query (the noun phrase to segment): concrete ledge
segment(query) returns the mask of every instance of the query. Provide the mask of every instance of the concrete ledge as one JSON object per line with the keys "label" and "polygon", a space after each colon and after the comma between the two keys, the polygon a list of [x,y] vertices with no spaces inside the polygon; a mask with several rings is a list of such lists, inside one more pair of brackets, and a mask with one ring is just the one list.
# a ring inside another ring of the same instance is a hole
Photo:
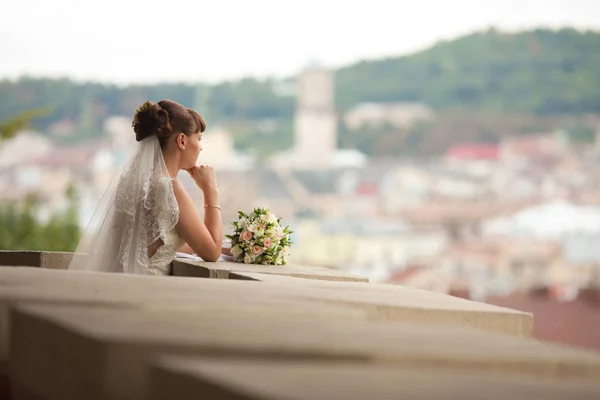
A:
{"label": "concrete ledge", "polygon": [[63,252],[47,252],[45,251],[41,253],[41,261],[40,266],[41,268],[58,269],[67,269],[71,260],[73,256],[73,253]]}
{"label": "concrete ledge", "polygon": [[303,400],[308,399],[319,400],[375,399],[382,400],[413,399],[438,399],[459,400],[470,399],[493,400],[541,400],[592,399],[600,398],[600,384],[592,381],[558,382],[553,380],[494,374],[474,371],[452,371],[436,369],[394,367],[390,366],[370,366],[348,363],[305,362],[196,359],[177,357],[163,357],[155,362],[150,374],[150,400],[173,398],[180,400],[195,400],[199,398],[238,400]]}
{"label": "concrete ledge", "polygon": [[213,304],[228,303],[263,299],[271,303],[297,301],[308,301],[330,306],[350,307],[366,314],[368,319],[379,321],[417,322],[433,324],[466,326],[501,333],[530,337],[533,322],[531,314],[436,293],[394,285],[385,285],[354,282],[338,282],[302,279],[266,274],[270,278],[261,282],[213,279],[193,279],[178,277],[162,277],[67,271],[12,267],[0,269],[0,286],[35,286],[48,290],[53,285],[55,293],[82,293],[83,297],[89,299],[87,292],[99,294],[94,298],[129,301],[148,297],[148,293],[157,298],[164,299],[159,303],[176,305],[202,301]]}
{"label": "concrete ledge", "polygon": [[228,262],[215,262],[195,261],[187,259],[177,259],[173,261],[172,275],[177,276],[198,277],[228,279],[231,273],[245,272],[271,274],[310,279],[316,280],[339,281],[364,282],[368,282],[367,278],[347,273],[343,271],[320,267],[307,266],[298,264],[293,264],[278,266],[248,265],[248,264]]}
{"label": "concrete ledge", "polygon": [[46,399],[121,399],[144,398],[148,383],[147,368],[155,355],[162,353],[243,358],[350,361],[357,363],[419,367],[485,370],[534,376],[568,379],[583,378],[600,379],[600,354],[547,344],[531,340],[454,327],[366,322],[326,318],[305,320],[283,315],[275,318],[271,316],[177,311],[107,309],[67,306],[49,306],[21,304],[16,306],[11,316],[10,372],[12,381],[24,386]]}
{"label": "concrete ledge", "polygon": [[32,251],[0,251],[0,266],[23,266],[56,269],[67,269],[74,253],[62,252]]}
{"label": "concrete ledge", "polygon": [[259,282],[255,284],[224,280],[213,280],[144,276],[100,273],[46,270],[24,267],[15,267],[0,270],[0,319],[0,362],[6,362],[8,354],[10,323],[9,312],[10,305],[20,302],[47,304],[77,305],[91,307],[164,310],[184,310],[233,315],[269,315],[276,319],[282,314],[298,318],[360,319],[367,320],[366,312],[355,307],[323,303],[291,295],[284,288],[270,287],[263,290]]}
{"label": "concrete ledge", "polygon": [[253,281],[289,287],[304,288],[307,297],[311,297],[318,292],[319,301],[350,305],[366,311],[371,319],[385,321],[405,321],[467,326],[478,328],[494,332],[505,333],[519,336],[530,337],[533,329],[533,318],[532,314],[428,291],[397,285],[354,282],[333,282],[329,281],[297,279],[285,276],[248,272],[236,272],[229,275],[230,279]]}

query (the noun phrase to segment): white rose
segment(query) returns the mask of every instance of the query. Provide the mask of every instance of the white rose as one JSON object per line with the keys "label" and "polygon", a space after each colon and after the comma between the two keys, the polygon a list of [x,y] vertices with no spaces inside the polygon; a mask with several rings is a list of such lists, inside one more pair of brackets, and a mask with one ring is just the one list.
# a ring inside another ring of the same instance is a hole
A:
{"label": "white rose", "polygon": [[277,223],[277,218],[275,214],[271,213],[270,213],[268,217],[268,222],[271,223]]}
{"label": "white rose", "polygon": [[253,233],[257,231],[258,229],[258,228],[257,224],[254,223],[250,224],[247,228],[247,230]]}
{"label": "white rose", "polygon": [[254,260],[253,257],[252,257],[248,254],[247,253],[244,257],[244,263],[248,264],[252,264]]}
{"label": "white rose", "polygon": [[243,251],[239,246],[235,246],[230,250],[232,255],[232,256],[236,258],[237,259],[243,252]]}
{"label": "white rose", "polygon": [[245,218],[243,219],[242,219],[239,225],[242,228],[246,228],[248,226],[248,222]]}

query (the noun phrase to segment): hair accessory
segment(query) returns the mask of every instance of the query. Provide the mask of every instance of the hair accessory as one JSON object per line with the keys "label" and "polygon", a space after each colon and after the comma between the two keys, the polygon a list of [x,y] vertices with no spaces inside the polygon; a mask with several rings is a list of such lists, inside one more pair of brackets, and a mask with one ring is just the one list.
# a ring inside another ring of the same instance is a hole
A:
{"label": "hair accessory", "polygon": [[132,127],[134,127],[137,123],[137,117],[138,113],[147,111],[151,106],[152,105],[150,101],[145,101],[140,107],[136,109],[136,112],[132,121]]}

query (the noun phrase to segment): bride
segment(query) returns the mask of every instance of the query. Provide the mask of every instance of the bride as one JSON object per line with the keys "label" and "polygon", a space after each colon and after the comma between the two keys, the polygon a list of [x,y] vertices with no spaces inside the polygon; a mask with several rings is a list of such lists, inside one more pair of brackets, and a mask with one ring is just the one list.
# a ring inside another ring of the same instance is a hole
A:
{"label": "bride", "polygon": [[[197,255],[207,261],[216,261],[222,253],[222,221],[217,182],[213,168],[205,165],[197,166],[196,162],[202,149],[201,140],[206,127],[205,121],[198,113],[171,100],[162,100],[157,103],[147,102],[137,109],[132,124],[139,147],[133,157],[122,169],[109,186],[84,233],[68,269],[162,275],[168,275],[170,266],[178,251]],[[189,173],[204,195],[204,222],[200,217],[190,196],[176,176],[181,169]]]}

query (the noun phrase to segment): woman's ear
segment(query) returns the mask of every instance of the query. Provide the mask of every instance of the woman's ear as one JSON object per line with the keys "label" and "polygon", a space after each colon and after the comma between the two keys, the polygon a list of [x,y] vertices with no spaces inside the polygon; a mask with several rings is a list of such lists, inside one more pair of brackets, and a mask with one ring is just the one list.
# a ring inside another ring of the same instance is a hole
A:
{"label": "woman's ear", "polygon": [[177,146],[182,150],[186,149],[185,148],[186,142],[186,135],[183,133],[181,133],[176,136],[176,138]]}

